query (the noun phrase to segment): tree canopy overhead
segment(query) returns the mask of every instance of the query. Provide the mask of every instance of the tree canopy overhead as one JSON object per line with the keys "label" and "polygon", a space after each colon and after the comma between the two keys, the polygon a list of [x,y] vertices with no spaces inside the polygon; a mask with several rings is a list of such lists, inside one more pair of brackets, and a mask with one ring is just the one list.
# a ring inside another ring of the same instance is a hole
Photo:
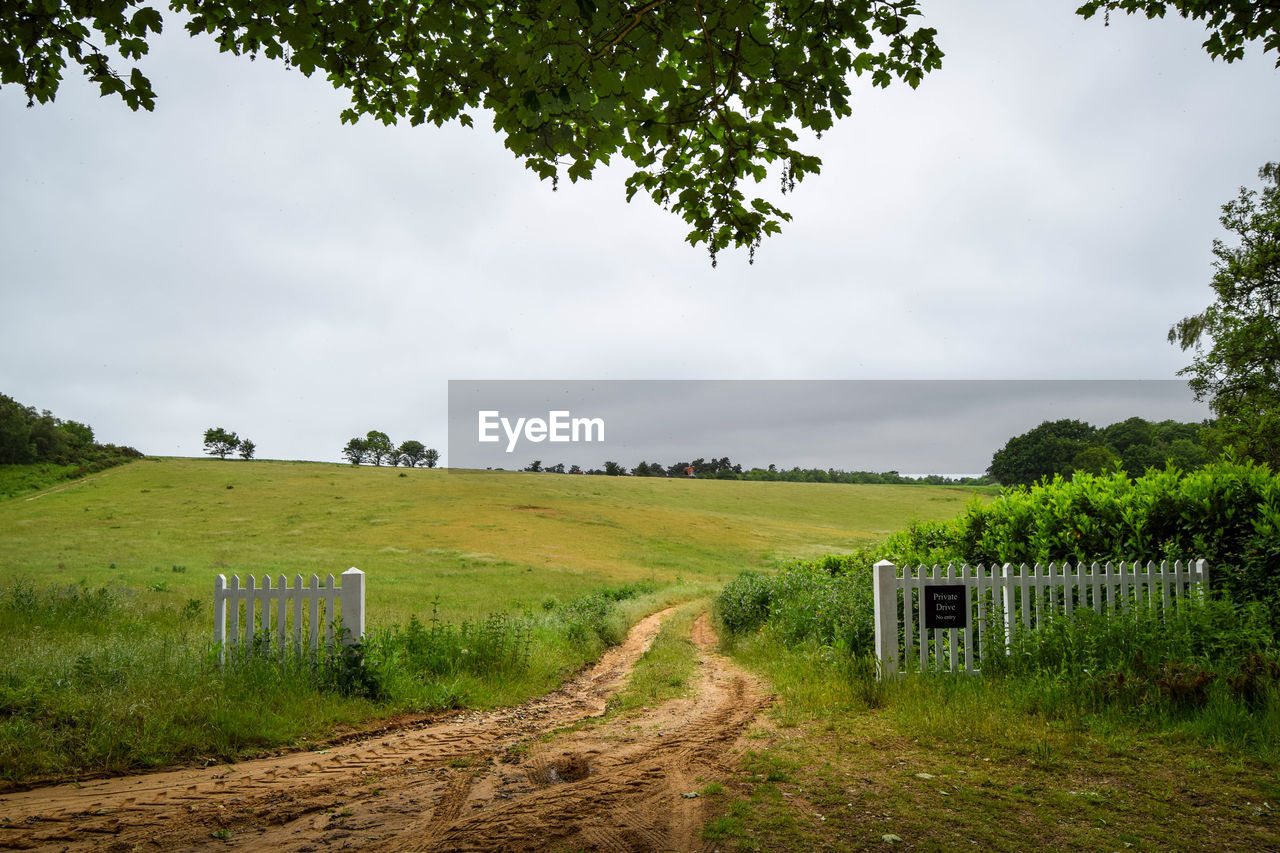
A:
{"label": "tree canopy overhead", "polygon": [[[309,76],[319,71],[352,98],[342,121],[368,116],[386,123],[472,123],[476,110],[487,110],[509,149],[542,178],[589,178],[597,166],[621,155],[636,166],[625,185],[628,199],[641,190],[691,224],[688,239],[715,252],[730,246],[755,246],[790,216],[764,198],[747,199],[741,185],[766,178],[772,166],[787,189],[820,167],[819,159],[796,148],[798,126],[820,132],[850,112],[850,76],[866,74],[879,87],[898,77],[913,87],[942,60],[933,29],[914,26],[918,2],[814,2],[810,0],[640,0],[634,4],[585,0],[475,0],[445,3],[399,0],[374,3],[276,0],[174,0],[169,8],[185,15],[190,34],[209,33],[223,51],[277,59]],[[117,70],[108,49],[130,62],[146,54],[148,37],[162,30],[162,13],[138,0],[90,3],[79,0],[0,3],[0,84],[18,83],[32,103],[53,100],[68,62],[77,64],[105,95],[119,95],[132,109],[153,109],[156,93],[141,69]]]}
{"label": "tree canopy overhead", "polygon": [[[621,156],[635,166],[625,185],[628,200],[641,191],[686,219],[689,243],[705,243],[712,255],[731,246],[754,248],[791,216],[765,197],[749,198],[743,187],[775,174],[785,193],[822,164],[797,148],[799,128],[821,133],[850,112],[850,78],[865,75],[877,87],[898,79],[914,87],[943,60],[934,29],[920,25],[918,0],[720,0],[636,0],[624,3],[590,0],[461,0],[444,4],[425,0],[172,0],[168,10],[180,14],[190,35],[210,34],[224,52],[277,59],[309,76],[318,71],[352,98],[343,121],[369,116],[385,123],[472,123],[476,110],[487,110],[508,148],[545,180],[589,178],[599,165]],[[75,65],[106,95],[120,96],[131,109],[154,109],[156,94],[148,77],[134,64],[148,52],[148,39],[163,30],[163,13],[143,0],[0,0],[0,85],[20,85],[32,104],[53,101],[68,65]],[[1268,50],[1280,50],[1276,35],[1280,14],[1269,4],[1231,2],[1092,0],[1077,10],[1085,17],[1114,10],[1163,15],[1165,8],[1208,22],[1210,54],[1237,59],[1245,41],[1261,39]]]}
{"label": "tree canopy overhead", "polygon": [[[1280,6],[1274,2],[1258,2],[1254,0],[1088,0],[1076,11],[1084,17],[1091,18],[1101,10],[1107,19],[1112,11],[1118,11],[1130,14],[1144,14],[1148,18],[1163,18],[1168,10],[1188,19],[1204,22],[1210,34],[1202,46],[1211,57],[1231,62],[1243,58],[1246,44],[1261,41],[1264,51],[1280,53]],[[1280,68],[1280,57],[1275,64]]]}

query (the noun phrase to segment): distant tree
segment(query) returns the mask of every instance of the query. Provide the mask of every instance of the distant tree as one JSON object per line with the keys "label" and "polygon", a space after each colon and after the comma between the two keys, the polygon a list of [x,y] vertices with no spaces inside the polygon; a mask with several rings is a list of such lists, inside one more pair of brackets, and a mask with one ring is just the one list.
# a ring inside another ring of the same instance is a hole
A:
{"label": "distant tree", "polygon": [[543,471],[541,460],[534,460],[530,465],[522,470],[526,472],[539,473]]}
{"label": "distant tree", "polygon": [[34,419],[31,426],[31,436],[38,460],[66,461],[70,447],[69,437],[61,428],[61,422],[45,409]]}
{"label": "distant tree", "polygon": [[627,473],[627,469],[620,464],[614,461],[606,461],[603,473],[609,476],[625,476]]}
{"label": "distant tree", "polygon": [[1148,470],[1152,468],[1160,469],[1165,466],[1166,454],[1163,449],[1152,444],[1135,443],[1126,448],[1120,456],[1122,467],[1127,475],[1133,478],[1141,477]]}
{"label": "distant tree", "polygon": [[67,436],[69,443],[73,449],[80,450],[92,447],[95,443],[94,433],[90,426],[73,421],[60,421],[60,428]]}
{"label": "distant tree", "polygon": [[246,438],[247,439],[241,439],[238,448],[239,456],[244,460],[252,460],[257,447],[254,442]]}
{"label": "distant tree", "polygon": [[415,467],[422,462],[425,450],[425,446],[420,442],[415,440],[407,440],[401,444],[397,450],[400,459],[407,467]]}
{"label": "distant tree", "polygon": [[1116,454],[1122,455],[1134,445],[1149,445],[1153,443],[1155,432],[1155,425],[1140,417],[1132,417],[1126,420],[1112,424],[1099,430],[1096,437],[1098,441],[1107,446]]}
{"label": "distant tree", "polygon": [[1119,458],[1106,447],[1099,445],[1089,445],[1081,450],[1073,457],[1070,467],[1072,473],[1079,471],[1096,475],[1111,471],[1120,462]]}
{"label": "distant tree", "polygon": [[423,451],[422,462],[423,466],[429,468],[434,469],[437,465],[439,458],[439,452],[431,447]]}
{"label": "distant tree", "polygon": [[366,441],[366,455],[368,460],[373,462],[374,466],[380,466],[387,457],[394,452],[394,446],[386,433],[374,430],[367,432]]}
{"label": "distant tree", "polygon": [[23,464],[36,461],[35,447],[31,435],[31,419],[32,410],[6,395],[0,395],[0,464]]}
{"label": "distant tree", "polygon": [[[1185,423],[1167,420],[1155,424],[1138,416],[1098,429],[1079,421],[1064,420],[1042,423],[1039,427],[1012,439],[994,457],[987,474],[1004,485],[1027,484],[1058,474],[1068,477],[1079,471],[1097,474],[1110,471],[1118,464],[1128,476],[1138,478],[1151,469],[1175,467],[1186,472],[1200,467],[1214,456],[1202,438],[1206,433],[1205,423]],[[885,474],[879,482],[892,482]]]}
{"label": "distant tree", "polygon": [[343,456],[353,465],[359,465],[366,461],[369,455],[367,440],[358,436],[349,440],[342,452]]}
{"label": "distant tree", "polygon": [[573,464],[570,468],[568,472],[570,474],[582,474],[583,472],[581,468],[577,464]]}
{"label": "distant tree", "polygon": [[[1265,164],[1258,173],[1263,185],[1261,193],[1241,187],[1237,198],[1222,207],[1221,225],[1238,238],[1238,244],[1229,246],[1220,240],[1213,241],[1214,274],[1210,283],[1216,298],[1202,313],[1184,318],[1170,329],[1167,339],[1184,350],[1195,349],[1193,363],[1182,370],[1198,400],[1208,399],[1216,417],[1217,441],[1258,462],[1280,471],[1280,162]],[[1248,7],[1264,4],[1239,4]]]}
{"label": "distant tree", "polygon": [[1206,422],[1195,423],[1191,422],[1181,422],[1170,420],[1165,420],[1154,424],[1154,441],[1157,443],[1170,445],[1179,440],[1185,440],[1194,443],[1199,443],[1200,432],[1205,428]]}
{"label": "distant tree", "polygon": [[1213,457],[1205,447],[1197,442],[1186,439],[1180,438],[1171,442],[1164,454],[1164,468],[1177,468],[1182,471],[1190,471],[1200,468],[1212,461]]}
{"label": "distant tree", "polygon": [[544,468],[547,473],[565,474],[565,464],[561,462]]}
{"label": "distant tree", "polygon": [[651,476],[650,467],[646,461],[642,460],[633,470],[633,475],[639,477],[647,477]]}
{"label": "distant tree", "polygon": [[1029,485],[1045,477],[1051,477],[1055,474],[1070,472],[1073,459],[1084,449],[1094,443],[1095,428],[1083,421],[1064,419],[1056,421],[1046,421],[1024,434],[1010,439],[1003,448],[995,453],[987,473],[1002,485]]}
{"label": "distant tree", "polygon": [[204,435],[204,449],[207,454],[217,456],[221,459],[225,459],[227,455],[235,451],[240,446],[240,440],[235,432],[229,432],[220,427],[207,429]]}

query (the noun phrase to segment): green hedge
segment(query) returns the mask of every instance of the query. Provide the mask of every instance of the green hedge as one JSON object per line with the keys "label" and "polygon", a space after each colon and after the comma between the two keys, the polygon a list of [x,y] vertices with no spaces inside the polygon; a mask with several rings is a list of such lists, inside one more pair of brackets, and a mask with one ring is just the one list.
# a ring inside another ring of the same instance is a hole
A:
{"label": "green hedge", "polygon": [[1226,459],[1195,471],[1153,470],[1133,481],[1120,472],[1101,476],[1079,474],[1069,481],[1059,477],[1029,488],[1010,489],[989,504],[972,503],[959,518],[945,522],[914,523],[876,548],[792,564],[774,576],[745,571],[726,586],[715,603],[717,617],[731,634],[748,635],[766,625],[789,645],[810,641],[863,654],[872,650],[872,565],[881,558],[911,566],[967,562],[972,565],[1072,561],[1207,559],[1213,595],[1243,604],[1254,601],[1280,606],[1280,477],[1253,463]]}
{"label": "green hedge", "polygon": [[975,565],[1070,561],[1207,559],[1214,593],[1227,592],[1234,600],[1280,602],[1280,477],[1261,466],[1228,458],[1190,473],[1154,469],[1132,481],[1121,472],[1105,475],[1078,474],[1070,480],[1057,477],[1029,488],[1011,489],[986,505],[975,502],[958,518],[950,522],[916,523],[887,540],[880,554],[900,565],[926,565],[965,562]]}

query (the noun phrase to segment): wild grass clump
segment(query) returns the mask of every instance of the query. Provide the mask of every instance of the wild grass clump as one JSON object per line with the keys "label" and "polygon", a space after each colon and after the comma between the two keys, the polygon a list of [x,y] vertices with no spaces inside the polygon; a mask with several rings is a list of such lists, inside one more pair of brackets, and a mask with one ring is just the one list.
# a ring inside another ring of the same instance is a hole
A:
{"label": "wild grass clump", "polygon": [[427,626],[415,614],[405,628],[395,627],[379,643],[394,649],[399,656],[401,665],[427,678],[455,677],[461,674],[490,675],[512,670],[520,670],[528,665],[532,637],[530,624],[526,620],[504,614],[492,614],[484,621],[449,624],[440,622],[434,614]]}
{"label": "wild grass clump", "polygon": [[600,590],[577,598],[558,609],[556,613],[569,639],[579,645],[598,643],[615,646],[622,639],[626,626],[618,616],[617,605],[622,602],[655,592],[659,588],[656,583],[649,581],[640,581]]}
{"label": "wild grass clump", "polygon": [[827,556],[811,561],[797,561],[775,575],[767,576],[745,571],[726,586],[715,602],[715,616],[730,634],[748,634],[765,626],[787,644],[796,645],[808,642],[840,648],[853,655],[861,655],[872,650],[874,639],[872,597],[872,553],[864,550],[849,555]]}
{"label": "wild grass clump", "polygon": [[623,601],[638,607],[659,588],[648,582],[597,591],[540,614],[498,614],[458,624],[412,618],[407,625],[371,631],[361,643],[336,646],[316,654],[278,653],[264,640],[229,650],[225,665],[211,643],[206,609],[168,602],[167,595],[82,585],[41,588],[20,580],[0,590],[0,641],[7,652],[0,660],[0,780],[24,782],[167,765],[196,760],[232,760],[255,751],[324,736],[332,728],[390,714],[515,702],[552,688],[624,633]]}
{"label": "wild grass clump", "polygon": [[142,458],[142,454],[133,448],[110,445],[95,445],[94,448],[86,448],[73,459],[64,454],[57,459],[23,464],[0,464],[0,499],[12,497],[49,488],[63,482],[83,477]]}
{"label": "wild grass clump", "polygon": [[875,676],[872,576],[873,552],[863,549],[855,553],[792,563],[774,576],[745,571],[724,587],[712,606],[726,644],[750,666],[766,672],[776,689],[789,700],[786,706],[804,711],[879,707],[884,693]]}
{"label": "wild grass clump", "polygon": [[[16,781],[157,766],[201,758],[232,759],[246,750],[285,743],[323,728],[367,716],[377,692],[358,685],[360,671],[343,659],[350,651],[300,661],[280,660],[259,654],[233,655],[227,667],[219,666],[210,645],[203,609],[163,604],[125,590],[74,586],[39,589],[19,580],[0,592],[0,639],[7,652],[0,660],[0,779]],[[330,695],[335,701],[316,702],[319,694]]]}
{"label": "wild grass clump", "polygon": [[1241,743],[1264,753],[1280,756],[1280,656],[1275,645],[1274,613],[1256,601],[1237,606],[1228,599],[1192,596],[1167,613],[1140,606],[1107,615],[1087,610],[1051,617],[1041,630],[1016,632],[1007,657],[995,656],[984,663],[984,675],[997,681],[1023,683],[1022,702],[1051,715],[1087,713],[1116,714],[1197,732],[1215,741]]}
{"label": "wild grass clump", "polygon": [[744,571],[726,585],[715,601],[715,614],[721,625],[731,634],[744,635],[754,632],[767,621],[774,584],[774,576],[766,576],[753,571]]}

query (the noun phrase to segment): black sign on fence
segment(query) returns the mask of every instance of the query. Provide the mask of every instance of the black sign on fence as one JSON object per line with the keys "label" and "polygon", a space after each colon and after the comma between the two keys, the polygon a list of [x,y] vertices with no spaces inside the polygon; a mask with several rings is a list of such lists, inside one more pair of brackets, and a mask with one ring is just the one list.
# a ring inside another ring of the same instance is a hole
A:
{"label": "black sign on fence", "polygon": [[923,589],[924,596],[922,604],[924,625],[924,629],[959,628],[967,628],[968,616],[967,586],[963,584],[953,585],[926,585]]}

